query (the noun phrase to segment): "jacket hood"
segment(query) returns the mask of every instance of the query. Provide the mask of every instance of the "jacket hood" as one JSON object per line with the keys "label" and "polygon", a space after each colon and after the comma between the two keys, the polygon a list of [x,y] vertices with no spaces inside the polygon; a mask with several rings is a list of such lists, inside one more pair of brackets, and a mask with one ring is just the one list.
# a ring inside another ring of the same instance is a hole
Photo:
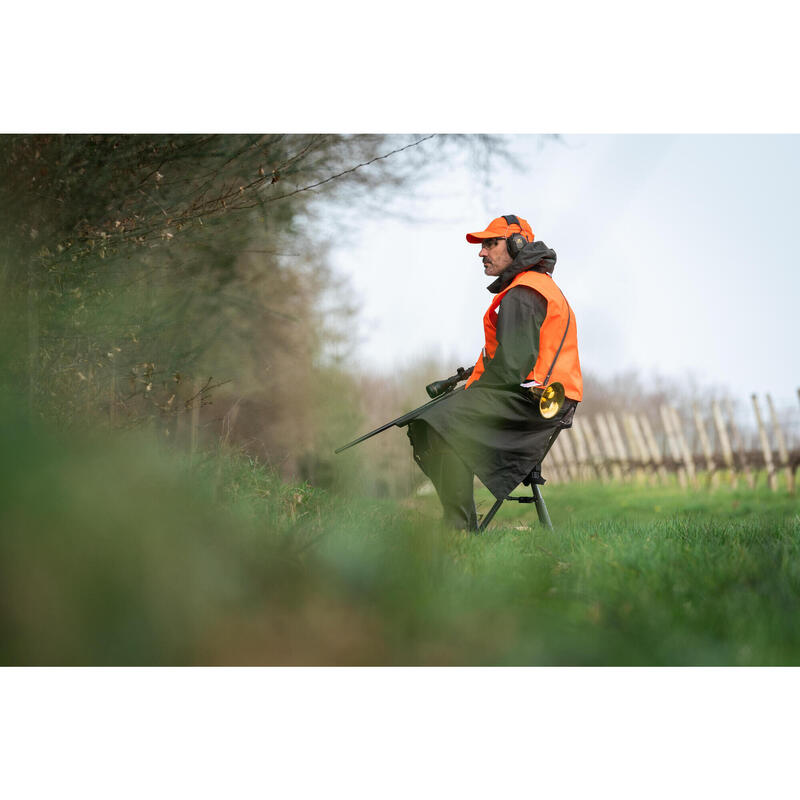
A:
{"label": "jacket hood", "polygon": [[530,270],[551,274],[553,273],[557,258],[556,252],[547,246],[541,241],[528,242],[508,267],[487,288],[491,293],[496,294],[505,289],[519,273]]}

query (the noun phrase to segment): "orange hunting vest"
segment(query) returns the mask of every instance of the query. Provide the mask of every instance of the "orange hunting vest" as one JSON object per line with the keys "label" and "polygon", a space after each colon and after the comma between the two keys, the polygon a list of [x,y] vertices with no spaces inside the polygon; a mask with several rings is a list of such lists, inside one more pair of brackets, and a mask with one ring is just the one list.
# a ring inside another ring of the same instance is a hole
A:
{"label": "orange hunting vest", "polygon": [[566,396],[577,401],[582,400],[582,379],[578,353],[576,324],[574,316],[565,298],[549,274],[532,271],[525,271],[516,276],[508,287],[495,296],[484,317],[485,346],[474,367],[473,372],[465,387],[466,389],[484,373],[484,358],[488,362],[494,355],[498,345],[496,335],[497,309],[505,293],[516,286],[527,286],[540,293],[547,301],[546,317],[541,327],[538,358],[532,371],[524,382],[534,381],[538,384],[543,383],[552,364],[563,338],[569,315],[570,319],[566,337],[548,382],[559,382],[563,384]]}

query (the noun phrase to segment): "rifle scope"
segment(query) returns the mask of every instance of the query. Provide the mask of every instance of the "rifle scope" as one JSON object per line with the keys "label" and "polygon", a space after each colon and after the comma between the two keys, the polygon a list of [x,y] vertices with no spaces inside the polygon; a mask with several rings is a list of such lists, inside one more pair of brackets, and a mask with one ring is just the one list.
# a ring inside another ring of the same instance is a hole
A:
{"label": "rifle scope", "polygon": [[426,386],[426,391],[429,397],[435,398],[451,390],[459,382],[467,379],[471,376],[473,368],[466,369],[459,367],[456,374],[447,378],[437,381],[432,382]]}

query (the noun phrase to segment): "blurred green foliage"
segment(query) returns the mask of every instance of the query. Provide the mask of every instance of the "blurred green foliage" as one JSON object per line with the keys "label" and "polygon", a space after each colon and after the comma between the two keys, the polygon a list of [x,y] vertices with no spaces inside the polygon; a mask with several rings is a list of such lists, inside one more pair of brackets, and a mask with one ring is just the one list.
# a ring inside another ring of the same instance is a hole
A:
{"label": "blurred green foliage", "polygon": [[[1,380],[35,416],[67,426],[126,428],[157,422],[164,439],[183,449],[222,438],[271,463],[287,477],[301,475],[328,487],[352,482],[353,470],[340,474],[324,453],[355,433],[363,417],[355,365],[346,357],[352,350],[354,308],[345,284],[328,266],[331,223],[336,210],[388,208],[401,189],[406,197],[443,161],[472,153],[485,170],[488,158],[505,155],[497,137],[312,134],[216,135],[38,135],[0,135],[0,297],[5,353]],[[342,238],[347,226],[332,226]]]}
{"label": "blurred green foliage", "polygon": [[[335,283],[326,264],[325,241],[300,237],[301,217],[310,213],[315,196],[301,188],[378,155],[391,136],[276,135],[0,136],[0,258],[4,311],[19,333],[17,358],[7,359],[6,380],[25,390],[30,411],[68,425],[100,417],[117,425],[178,415],[198,401],[208,403],[213,385],[235,380],[237,398],[260,392],[276,405],[285,404],[290,387],[301,397],[326,344],[337,337],[349,312],[342,304],[334,307],[340,318],[321,318],[320,299]],[[385,167],[382,160],[366,173],[355,171],[346,183],[349,193],[397,182],[408,165]],[[263,449],[285,458],[285,441],[265,441]],[[294,402],[298,430],[313,415]],[[334,203],[344,182],[329,183],[326,196]]]}
{"label": "blurred green foliage", "polygon": [[800,638],[795,621],[800,608],[800,516],[796,499],[783,492],[719,490],[714,494],[587,485],[544,487],[556,530],[541,530],[530,507],[505,505],[486,535],[474,536],[441,528],[435,498],[373,500],[281,481],[276,473],[235,450],[222,447],[196,454],[193,463],[139,431],[119,435],[58,432],[37,426],[5,404],[0,425],[0,657],[3,664],[293,664],[768,665],[800,663]]}

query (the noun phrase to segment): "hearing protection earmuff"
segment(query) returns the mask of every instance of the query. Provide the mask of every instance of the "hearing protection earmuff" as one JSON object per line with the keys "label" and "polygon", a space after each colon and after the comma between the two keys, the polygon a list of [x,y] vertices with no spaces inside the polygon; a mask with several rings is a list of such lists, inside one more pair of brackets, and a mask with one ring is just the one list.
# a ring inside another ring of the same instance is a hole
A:
{"label": "hearing protection earmuff", "polygon": [[[517,256],[528,242],[523,233],[512,233],[506,240],[506,244],[509,255],[513,260]],[[522,231],[522,226],[518,219],[515,215],[502,215],[509,226],[515,223]]]}

